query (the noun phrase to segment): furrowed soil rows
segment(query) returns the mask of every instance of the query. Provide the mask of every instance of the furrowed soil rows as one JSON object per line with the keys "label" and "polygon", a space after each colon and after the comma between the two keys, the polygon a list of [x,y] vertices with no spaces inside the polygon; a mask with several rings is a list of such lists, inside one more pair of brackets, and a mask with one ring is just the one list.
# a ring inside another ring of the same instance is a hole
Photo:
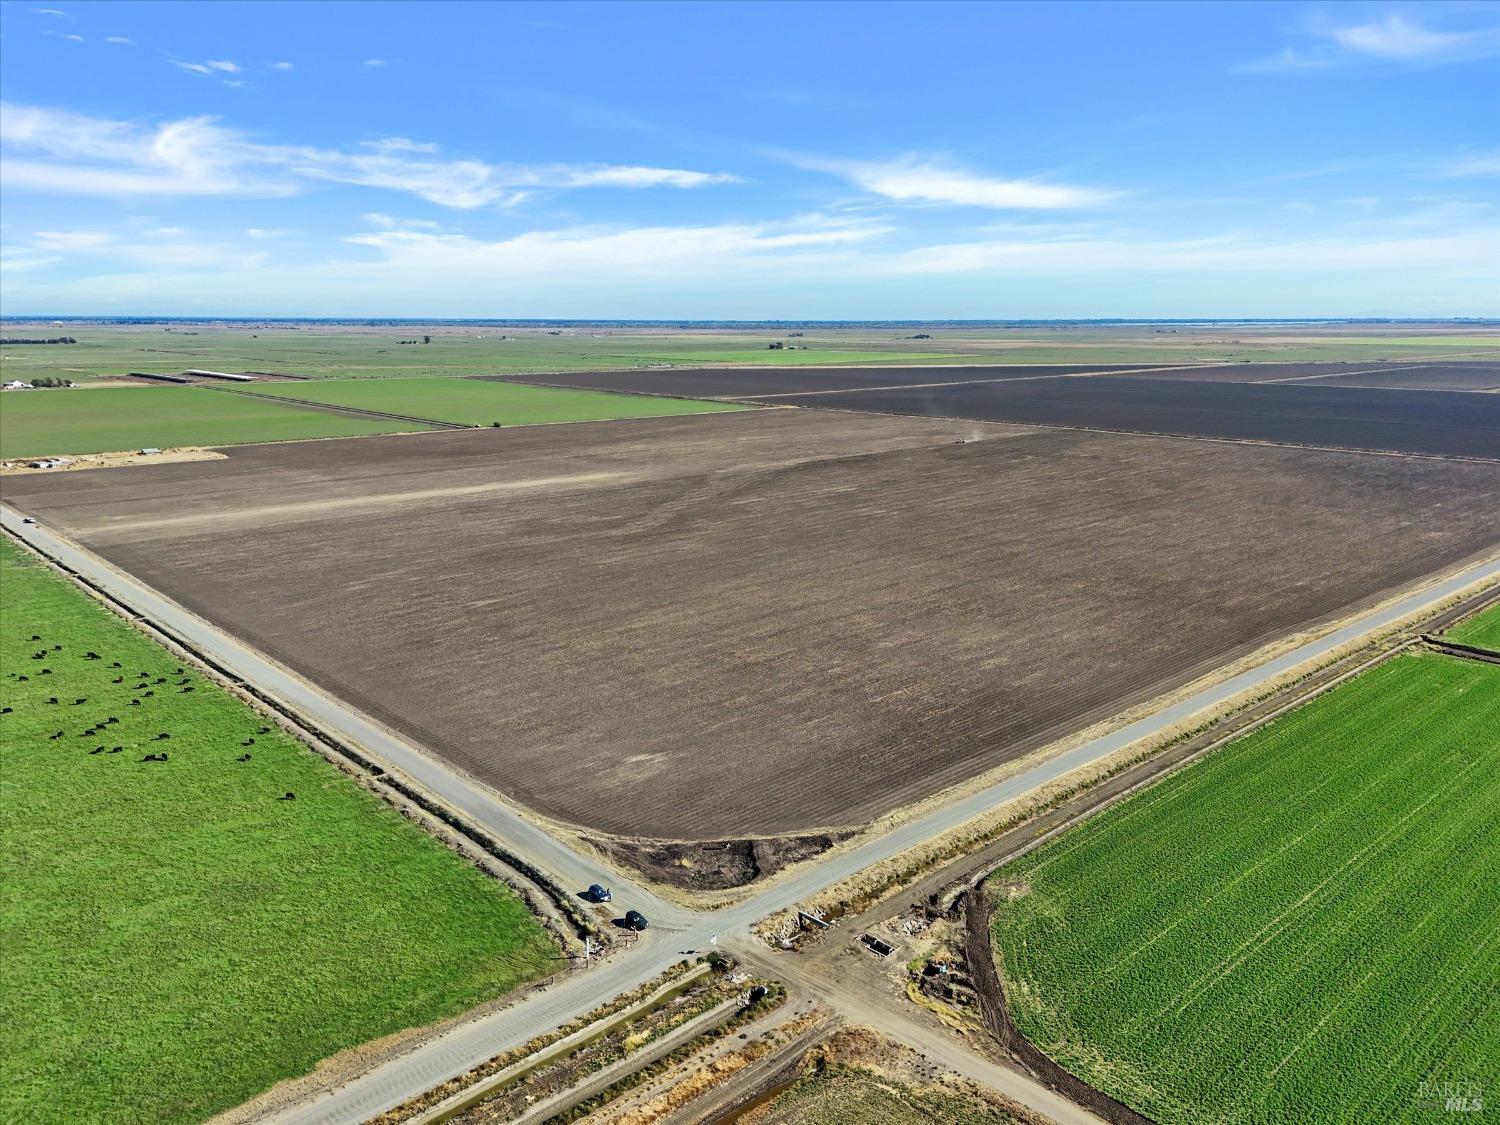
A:
{"label": "furrowed soil rows", "polygon": [[995,876],[999,902],[993,919],[1011,1007],[1019,1029],[1062,1065],[1120,1100],[1163,1122],[1424,1121],[1434,1108],[1424,1082],[1493,1083],[1500,1041],[1500,820],[1500,669],[1480,662],[1418,652],[1395,658],[1075,829]]}
{"label": "furrowed soil rows", "polygon": [[1322,386],[1469,391],[1500,391],[1500,364],[1460,363],[1383,371],[1364,371],[1359,374],[1341,375],[1316,381]]}
{"label": "furrowed soil rows", "polygon": [[1426,363],[1409,362],[1377,364],[1355,362],[1299,364],[1239,364],[1145,373],[1139,377],[1166,381],[1272,383],[1289,380],[1314,386],[1473,391],[1500,389],[1500,364],[1493,361]]}
{"label": "furrowed soil rows", "polygon": [[476,425],[523,425],[729,411],[747,407],[719,402],[665,400],[638,396],[609,395],[588,391],[469,379],[395,378],[376,380],[328,380],[298,384],[284,384],[269,393],[294,401],[398,412],[453,423]]}
{"label": "furrowed soil rows", "polygon": [[6,498],[522,802],[593,830],[683,840],[794,833],[859,824],[1182,683],[1258,646],[1492,548],[1500,466],[812,411],[770,411],[230,450],[226,460],[98,473],[0,480]]}
{"label": "furrowed soil rows", "polygon": [[1438,391],[1405,391],[1295,384],[1205,382],[1112,376],[865,391],[839,395],[776,398],[777,404],[1058,426],[1465,457],[1500,458],[1500,396]]}
{"label": "furrowed soil rows", "polygon": [[705,398],[739,398],[766,395],[941,383],[968,380],[1013,380],[1096,371],[1132,371],[1140,365],[1115,365],[1059,364],[1055,365],[979,366],[940,366],[799,368],[784,370],[708,368],[704,369],[642,369],[492,377],[501,381],[648,394]]}

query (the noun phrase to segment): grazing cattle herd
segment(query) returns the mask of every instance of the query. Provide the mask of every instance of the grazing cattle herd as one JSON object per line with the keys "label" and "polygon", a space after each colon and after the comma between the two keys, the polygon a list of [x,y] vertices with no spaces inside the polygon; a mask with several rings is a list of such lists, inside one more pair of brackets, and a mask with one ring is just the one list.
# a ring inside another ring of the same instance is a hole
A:
{"label": "grazing cattle herd", "polygon": [[[130,695],[126,706],[147,707],[147,701],[155,698],[154,686],[169,685],[168,676],[142,670],[133,677],[138,682],[125,686],[121,695]],[[29,642],[43,642],[44,647],[31,654],[33,660],[66,659],[66,645],[60,642],[46,648],[44,635],[31,633]],[[121,723],[120,716],[111,714],[96,720],[77,734],[77,738],[90,739],[109,728]],[[178,664],[170,674],[181,678],[171,682],[180,695],[193,692],[196,686],[184,667]],[[171,762],[167,750],[147,752],[137,760],[139,764]],[[126,753],[127,744],[108,746],[101,744],[88,751],[88,756]],[[137,740],[137,747],[143,742],[158,743],[172,740],[171,731],[159,731],[149,737],[142,733]],[[11,669],[4,676],[17,684],[30,682],[30,676]],[[84,661],[102,661],[104,656],[89,649],[79,657]],[[48,741],[59,741],[67,737],[67,729],[59,729],[48,736]],[[109,687],[125,685],[127,677],[122,674],[109,678]],[[43,706],[65,706],[54,694],[45,699]],[[78,696],[68,706],[87,706],[91,697]],[[187,731],[190,742],[201,743],[203,731]],[[15,712],[12,705],[0,707],[0,715]],[[50,666],[38,669],[37,675],[52,675]],[[107,670],[122,669],[122,663],[113,660]],[[241,763],[252,759],[247,752],[234,760]],[[254,745],[255,739],[252,735],[244,740],[243,746]],[[261,726],[258,733],[268,733],[271,727]],[[293,799],[294,795],[288,792],[281,800]]]}

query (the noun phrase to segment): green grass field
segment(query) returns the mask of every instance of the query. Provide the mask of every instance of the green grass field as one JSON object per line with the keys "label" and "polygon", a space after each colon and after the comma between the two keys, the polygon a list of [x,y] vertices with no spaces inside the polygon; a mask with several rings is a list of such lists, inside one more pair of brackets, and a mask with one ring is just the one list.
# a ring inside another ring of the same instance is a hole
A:
{"label": "green grass field", "polygon": [[1397,657],[1094,818],[998,874],[995,930],[1010,1002],[1021,1030],[1062,1064],[1154,1119],[1164,1122],[1430,1121],[1418,1095],[1421,1082],[1474,1080],[1493,1086],[1500,1053],[1500,679],[1500,667],[1425,652]]}
{"label": "green grass field", "polygon": [[692,414],[746,409],[734,404],[532,386],[467,379],[416,378],[267,384],[263,392],[300,400],[404,414],[441,421],[477,425],[517,425]]}
{"label": "green grass field", "polygon": [[192,333],[111,326],[81,326],[69,332],[80,341],[74,345],[14,346],[0,350],[0,373],[6,379],[56,375],[76,381],[124,375],[132,371],[171,374],[193,366],[233,372],[259,370],[328,378],[403,378],[626,368],[660,364],[807,364],[940,361],[950,354],[893,340],[879,342],[830,339],[806,350],[773,350],[765,346],[776,334],[592,335],[578,331],[555,337],[540,333],[507,334],[497,329],[437,329],[428,344],[400,344],[399,340],[422,337],[422,330],[373,328],[356,331],[333,331],[314,327],[260,331],[206,326]]}
{"label": "green grass field", "polygon": [[1500,652],[1500,605],[1495,605],[1461,623],[1446,635],[1454,641]]}
{"label": "green grass field", "polygon": [[334,414],[205,388],[185,387],[100,388],[9,391],[0,396],[0,458],[122,451],[138,448],[210,445],[364,435],[426,428],[415,424]]}
{"label": "green grass field", "polygon": [[[81,381],[135,372],[174,373],[192,366],[231,371],[262,370],[326,378],[392,378],[613,369],[659,364],[996,363],[1191,363],[1257,359],[1272,361],[1405,359],[1430,355],[1500,355],[1500,335],[1402,332],[1352,326],[1181,326],[1166,330],[1140,325],[932,329],[930,340],[909,340],[910,330],[870,327],[809,329],[796,341],[808,350],[771,350],[766,343],[789,336],[773,329],[620,331],[569,329],[555,336],[537,329],[440,326],[425,330],[411,327],[247,326],[69,325],[76,344],[0,348],[0,373],[6,379],[54,375]],[[54,334],[62,329],[14,324],[6,331],[21,336]],[[430,334],[430,344],[399,343]]]}
{"label": "green grass field", "polygon": [[[0,542],[4,611],[0,642],[0,746],[5,797],[1,811],[0,1012],[6,1031],[0,1053],[0,1121],[187,1122],[209,1117],[349,1046],[465,1011],[553,968],[556,948],[514,893],[471,867],[310,751],[279,733],[262,733],[260,718],[226,693],[180,667],[168,653],[5,540]],[[94,735],[81,732],[112,715],[120,719]],[[169,761],[143,763],[142,756],[162,749]]]}

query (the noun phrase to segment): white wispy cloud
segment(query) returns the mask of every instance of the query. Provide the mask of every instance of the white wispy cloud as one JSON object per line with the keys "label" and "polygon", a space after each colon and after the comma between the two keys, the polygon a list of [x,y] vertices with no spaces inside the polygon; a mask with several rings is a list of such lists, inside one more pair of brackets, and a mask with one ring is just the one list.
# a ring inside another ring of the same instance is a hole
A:
{"label": "white wispy cloud", "polygon": [[93,230],[75,230],[73,231],[36,231],[31,240],[34,248],[50,252],[74,254],[99,249],[113,242],[113,236],[109,232]]}
{"label": "white wispy cloud", "polygon": [[663,186],[686,188],[737,182],[738,177],[723,173],[709,173],[679,169],[638,166],[600,166],[563,172],[561,176],[566,185],[572,187],[594,187],[598,186],[636,188]]}
{"label": "white wispy cloud", "polygon": [[282,71],[289,71],[294,69],[294,64],[288,61],[279,61],[271,64],[271,69]]}
{"label": "white wispy cloud", "polygon": [[361,216],[362,221],[383,231],[403,229],[408,230],[439,231],[443,228],[440,223],[430,220],[405,219],[382,212],[369,212]]}
{"label": "white wispy cloud", "polygon": [[[220,77],[226,75],[238,75],[244,69],[234,60],[207,60],[203,62],[197,62],[168,58],[168,62],[177,68],[200,77]],[[244,82],[233,78],[224,78],[225,85],[234,87],[243,86]]]}
{"label": "white wispy cloud", "polygon": [[261,251],[249,251],[229,243],[199,241],[183,228],[159,227],[123,235],[101,230],[36,231],[25,248],[33,254],[67,257],[89,256],[105,258],[146,270],[168,270],[188,268],[217,269],[241,269],[258,267],[269,261],[269,255]]}
{"label": "white wispy cloud", "polygon": [[[3,275],[4,299],[14,308],[300,312],[333,315],[483,315],[499,304],[540,316],[566,315],[582,306],[615,310],[613,315],[650,315],[665,302],[721,317],[754,307],[760,316],[784,315],[787,292],[827,294],[826,308],[846,316],[894,288],[919,294],[1008,294],[1020,300],[1040,286],[1077,294],[1104,287],[1129,311],[1135,294],[1170,286],[1191,296],[1228,291],[1241,313],[1247,294],[1271,315],[1290,289],[1323,294],[1345,315],[1368,315],[1373,299],[1439,315],[1484,315],[1492,312],[1493,263],[1500,252],[1500,233],[1492,215],[1435,229],[1384,222],[1350,223],[1310,238],[1272,230],[1239,230],[1193,237],[1167,237],[1098,223],[992,224],[968,238],[913,245],[913,234],[885,218],[814,214],[764,222],[562,227],[491,239],[375,212],[321,260],[269,258],[263,241],[232,245],[196,240],[184,231],[136,231],[104,243],[91,231],[51,231],[46,239],[11,239],[6,252],[21,263]],[[1390,277],[1377,299],[1367,291],[1343,300],[1353,278]]]}
{"label": "white wispy cloud", "polygon": [[635,166],[617,166],[592,169],[580,169],[563,173],[563,179],[569,187],[595,187],[604,186],[636,188],[658,186],[693,187],[709,184],[732,182],[736,177],[720,174],[714,174],[673,169]]}
{"label": "white wispy cloud", "polygon": [[0,276],[21,271],[39,270],[64,260],[57,255],[29,247],[6,247],[0,250]]}
{"label": "white wispy cloud", "polygon": [[446,207],[513,206],[537,191],[589,187],[689,189],[733,180],[728,174],[632,165],[522,165],[443,156],[437,145],[395,136],[345,149],[263,143],[204,116],[151,125],[110,120],[39,107],[5,104],[0,107],[6,158],[0,171],[8,188],[90,195],[223,195],[278,196],[294,194],[317,182],[356,185],[407,193]]}
{"label": "white wispy cloud", "polygon": [[693,276],[729,268],[742,272],[783,270],[790,264],[806,262],[826,265],[830,257],[843,257],[853,247],[891,232],[883,224],[813,214],[779,222],[624,228],[582,227],[529,232],[493,242],[458,234],[404,228],[378,230],[347,236],[346,243],[375,250],[386,267],[431,277],[450,269],[471,278],[545,279],[557,276],[606,276],[624,281],[649,281],[686,271]]}
{"label": "white wispy cloud", "polygon": [[976,274],[1019,274],[1047,277],[1251,271],[1270,274],[1347,273],[1371,269],[1487,269],[1500,245],[1500,229],[1482,227],[1474,231],[1413,237],[1375,237],[1277,238],[1248,232],[1193,239],[1098,238],[1027,241],[1001,240],[931,246],[891,256],[871,266],[872,271],[897,276]]}
{"label": "white wispy cloud", "polygon": [[60,9],[41,7],[35,7],[30,10],[35,14],[43,15],[66,19],[73,19],[68,13]]}
{"label": "white wispy cloud", "polygon": [[1478,48],[1495,47],[1495,32],[1491,30],[1451,32],[1429,30],[1397,14],[1390,14],[1383,19],[1361,24],[1329,28],[1326,34],[1334,42],[1348,51],[1380,58],[1405,60],[1455,57],[1464,55]]}
{"label": "white wispy cloud", "polygon": [[135,41],[130,38],[122,36],[105,36],[104,42],[117,45],[135,45]]}
{"label": "white wispy cloud", "polygon": [[[109,308],[126,299],[139,308],[248,308],[247,293],[267,309],[377,314],[441,308],[448,315],[476,315],[499,300],[543,316],[641,291],[663,294],[711,293],[729,277],[745,292],[781,294],[790,283],[851,293],[896,281],[1017,287],[1036,281],[1075,286],[1102,280],[1114,287],[1144,278],[1232,279],[1235,286],[1261,286],[1268,298],[1285,291],[1289,277],[1307,285],[1379,271],[1410,280],[1403,293],[1418,294],[1442,284],[1448,306],[1483,307],[1483,300],[1463,297],[1492,277],[1500,235],[1492,221],[1460,229],[1393,233],[1389,226],[1349,227],[1312,239],[1249,230],[1195,238],[1161,238],[1142,233],[1042,228],[1036,235],[1018,227],[971,240],[913,246],[887,221],[812,214],[774,222],[548,229],[492,240],[451,231],[434,231],[385,215],[366,220],[371,228],[344,238],[348,251],[317,262],[269,261],[260,251],[159,235],[123,235],[117,243],[90,244],[87,260],[115,258],[119,264],[85,276],[50,278],[46,264],[6,279],[8,295],[34,306]],[[68,242],[68,232],[53,232],[53,241],[25,246],[27,254],[41,256]],[[72,242],[92,243],[86,231]]]}
{"label": "white wispy cloud", "polygon": [[363,66],[367,69],[381,69],[388,65],[387,60],[378,58],[372,58],[364,61]]}
{"label": "white wispy cloud", "polygon": [[1500,151],[1489,153],[1483,153],[1466,156],[1452,161],[1442,168],[1442,174],[1449,177],[1491,177],[1500,176]]}
{"label": "white wispy cloud", "polygon": [[1105,190],[1022,179],[996,177],[958,169],[935,159],[911,156],[888,162],[859,161],[785,152],[779,155],[795,166],[838,176],[859,189],[896,202],[934,204],[1000,209],[1049,209],[1081,207],[1096,203],[1116,194]]}
{"label": "white wispy cloud", "polygon": [[1439,230],[1413,229],[1398,234],[1400,223],[1351,224],[1316,239],[1256,232],[1233,232],[1194,238],[1163,239],[1140,234],[1102,232],[1094,226],[1001,227],[972,240],[903,247],[900,228],[877,218],[854,219],[817,213],[776,222],[609,228],[592,226],[533,231],[492,242],[453,232],[435,232],[383,215],[365,216],[376,229],[345,237],[346,242],[378,252],[377,270],[407,278],[464,278],[472,284],[507,285],[523,279],[588,278],[593,281],[676,281],[720,278],[725,274],[838,279],[949,277],[1073,278],[1185,272],[1341,273],[1371,269],[1427,268],[1489,270],[1500,247],[1500,231],[1490,219]]}
{"label": "white wispy cloud", "polygon": [[1287,73],[1325,69],[1334,64],[1334,56],[1329,52],[1315,53],[1307,50],[1287,47],[1272,55],[1240,65],[1237,69],[1247,73]]}
{"label": "white wispy cloud", "polygon": [[1360,62],[1377,62],[1427,66],[1492,57],[1500,53],[1500,27],[1492,26],[1454,30],[1442,30],[1424,26],[1396,12],[1355,24],[1317,23],[1308,28],[1312,41],[1300,46],[1289,46],[1271,56],[1245,64],[1239,69],[1250,72],[1275,73],[1318,70]]}

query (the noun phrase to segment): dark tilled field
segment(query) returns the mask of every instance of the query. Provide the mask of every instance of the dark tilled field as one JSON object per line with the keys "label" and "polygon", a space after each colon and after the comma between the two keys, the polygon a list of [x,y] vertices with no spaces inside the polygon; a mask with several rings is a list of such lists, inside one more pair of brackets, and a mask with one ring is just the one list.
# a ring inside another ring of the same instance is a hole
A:
{"label": "dark tilled field", "polygon": [[1500,391],[1500,363],[1455,363],[1404,369],[1392,368],[1388,370],[1362,371],[1357,374],[1344,374],[1316,380],[1318,384],[1327,386],[1466,391]]}
{"label": "dark tilled field", "polygon": [[941,383],[969,380],[1003,381],[1087,372],[1138,371],[1143,365],[1104,364],[1007,366],[993,365],[892,367],[820,367],[748,369],[705,368],[701,369],[656,369],[481,377],[501,381],[699,398],[756,398],[760,396]]}
{"label": "dark tilled field", "polygon": [[1209,382],[1272,383],[1290,380],[1320,386],[1444,390],[1500,390],[1500,361],[1476,361],[1415,364],[1409,361],[1401,363],[1249,363],[1153,372],[1124,372],[1128,376],[1179,382]]}
{"label": "dark tilled field", "polygon": [[834,396],[779,397],[778,404],[902,414],[1297,444],[1460,457],[1500,458],[1500,397],[1447,391],[1329,388],[1313,383],[1236,383],[1120,377],[1082,378],[860,391]]}
{"label": "dark tilled field", "polygon": [[223,461],[4,479],[5,497],[516,798],[546,813],[602,831],[680,839],[767,835],[860,824],[1178,684],[1268,641],[1494,547],[1500,465],[810,411],[769,411],[718,416],[237,448]]}

